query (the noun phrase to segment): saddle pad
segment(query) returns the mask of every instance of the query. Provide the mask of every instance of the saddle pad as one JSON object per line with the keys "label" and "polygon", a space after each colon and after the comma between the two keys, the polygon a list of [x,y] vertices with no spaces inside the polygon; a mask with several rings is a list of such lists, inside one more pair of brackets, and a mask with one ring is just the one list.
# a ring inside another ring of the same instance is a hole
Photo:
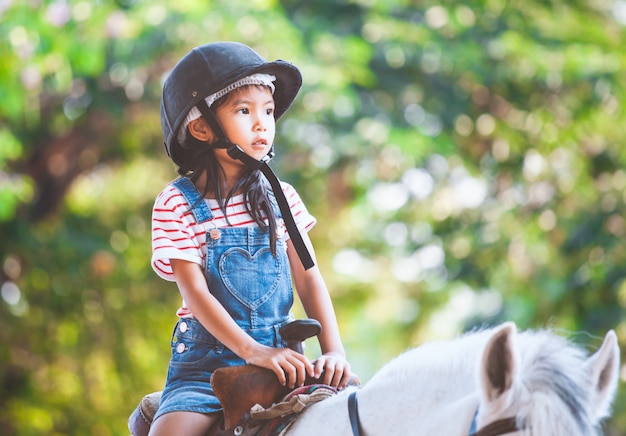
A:
{"label": "saddle pad", "polygon": [[295,420],[300,412],[309,406],[337,394],[337,390],[331,386],[320,384],[315,384],[298,388],[289,393],[283,400],[267,409],[265,409],[257,405],[251,410],[250,415],[253,420],[259,420],[270,419],[270,422],[260,429],[256,436],[282,436]]}

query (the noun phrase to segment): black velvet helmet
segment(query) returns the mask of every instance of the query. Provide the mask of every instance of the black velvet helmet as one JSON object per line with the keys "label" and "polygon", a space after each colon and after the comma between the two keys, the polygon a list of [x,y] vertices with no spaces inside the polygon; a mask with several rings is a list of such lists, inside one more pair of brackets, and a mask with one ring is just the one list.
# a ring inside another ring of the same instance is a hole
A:
{"label": "black velvet helmet", "polygon": [[297,67],[290,63],[282,60],[268,62],[256,52],[244,44],[233,42],[214,42],[194,48],[177,63],[164,83],[160,109],[162,129],[166,151],[172,160],[179,166],[185,166],[190,156],[178,141],[178,133],[189,111],[206,97],[219,91],[238,80],[256,73],[273,74],[276,78],[274,96],[275,105],[274,116],[277,121],[292,104],[302,84],[302,77]]}

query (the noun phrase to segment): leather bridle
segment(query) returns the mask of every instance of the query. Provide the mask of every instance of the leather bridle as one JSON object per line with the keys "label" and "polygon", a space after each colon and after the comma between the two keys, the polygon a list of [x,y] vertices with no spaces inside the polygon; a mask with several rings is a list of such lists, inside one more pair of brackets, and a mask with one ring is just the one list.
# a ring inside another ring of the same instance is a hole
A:
{"label": "leather bridle", "polygon": [[515,432],[520,430],[517,425],[517,421],[515,417],[509,417],[497,420],[485,426],[478,431],[469,435],[472,436],[497,436]]}
{"label": "leather bridle", "polygon": [[353,391],[348,398],[348,405],[349,417],[352,430],[353,436],[361,436],[362,429],[361,427],[358,410],[357,395],[357,391]]}
{"label": "leather bridle", "polygon": [[[472,423],[472,427],[470,430],[470,436],[499,436],[518,431],[519,430],[515,417],[508,417],[492,422],[479,430],[473,432],[473,428],[475,427],[475,422]],[[354,436],[362,436],[362,429],[359,418],[357,395],[357,391],[353,391],[348,398],[348,406],[349,418],[353,435]],[[475,421],[476,414],[473,420]]]}

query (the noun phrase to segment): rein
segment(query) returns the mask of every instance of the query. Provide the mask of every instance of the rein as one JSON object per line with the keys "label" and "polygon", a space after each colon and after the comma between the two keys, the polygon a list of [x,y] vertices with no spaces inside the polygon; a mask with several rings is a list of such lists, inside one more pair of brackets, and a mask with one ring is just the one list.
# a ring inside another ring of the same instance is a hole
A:
{"label": "rein", "polygon": [[[470,436],[499,436],[518,431],[518,429],[515,417],[504,418],[493,422],[489,424],[477,431],[474,431],[475,425],[475,414],[470,431]],[[353,436],[361,436],[362,430],[359,418],[357,395],[357,391],[353,391],[348,398],[348,406],[349,418]]]}
{"label": "rein", "polygon": [[517,427],[516,418],[514,417],[510,417],[508,418],[504,418],[493,422],[480,429],[480,430],[474,433],[470,434],[470,436],[497,436],[506,434],[518,431],[520,429]]}

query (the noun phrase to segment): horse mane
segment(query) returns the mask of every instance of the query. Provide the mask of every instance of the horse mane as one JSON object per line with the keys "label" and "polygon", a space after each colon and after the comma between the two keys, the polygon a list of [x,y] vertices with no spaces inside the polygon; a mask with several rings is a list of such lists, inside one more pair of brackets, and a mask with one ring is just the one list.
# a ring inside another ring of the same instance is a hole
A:
{"label": "horse mane", "polygon": [[590,382],[586,364],[587,354],[584,350],[565,339],[547,330],[523,331],[517,337],[521,356],[519,392],[517,394],[520,400],[517,408],[518,423],[528,430],[523,433],[527,435],[559,434],[576,435],[589,435],[597,433],[594,423],[596,417],[590,416],[591,404],[587,394]]}

